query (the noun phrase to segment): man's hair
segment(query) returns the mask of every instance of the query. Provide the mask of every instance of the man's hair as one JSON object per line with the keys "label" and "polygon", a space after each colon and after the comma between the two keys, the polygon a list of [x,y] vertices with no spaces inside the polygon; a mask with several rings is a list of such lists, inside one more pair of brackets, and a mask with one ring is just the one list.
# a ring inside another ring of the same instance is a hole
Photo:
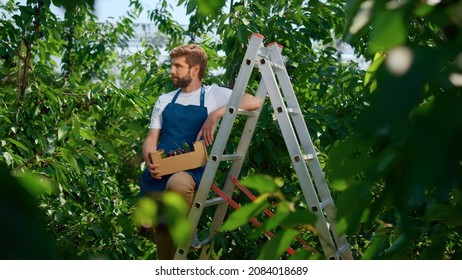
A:
{"label": "man's hair", "polygon": [[205,52],[203,48],[196,44],[189,44],[176,47],[171,51],[170,56],[172,59],[178,57],[185,56],[185,60],[189,67],[192,67],[196,65],[200,65],[199,76],[200,81],[204,78],[207,65],[207,57]]}

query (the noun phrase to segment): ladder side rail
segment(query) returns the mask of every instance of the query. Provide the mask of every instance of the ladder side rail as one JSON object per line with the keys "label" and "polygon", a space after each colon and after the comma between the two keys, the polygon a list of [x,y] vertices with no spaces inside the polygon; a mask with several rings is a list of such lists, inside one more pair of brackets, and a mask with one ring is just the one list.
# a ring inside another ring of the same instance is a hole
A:
{"label": "ladder side rail", "polygon": [[[322,205],[333,205],[333,200],[323,172],[315,149],[300,107],[287,72],[286,68],[276,72],[277,77],[284,97],[285,97],[288,107],[293,108],[296,114],[291,115],[296,132],[300,140],[304,153],[312,155],[312,157],[306,161],[314,181],[314,185],[319,196]],[[272,44],[270,47],[271,50],[270,55],[271,59],[277,63],[283,63],[283,58],[281,54],[281,48],[276,44]],[[331,223],[335,221],[335,211],[334,207],[323,207]]]}
{"label": "ladder side rail", "polygon": [[[254,34],[250,39],[249,44],[247,49],[238,74],[237,80],[242,82],[236,84],[233,90],[219,129],[206,165],[201,181],[190,210],[188,218],[191,223],[192,228],[196,229],[203,211],[204,205],[207,198],[217,170],[220,163],[219,159],[223,153],[225,147],[233,126],[234,121],[236,117],[242,97],[253,70],[255,63],[255,59],[259,49],[262,45],[263,39],[262,35]],[[189,249],[189,245],[192,239],[192,235],[186,239],[184,244],[180,244],[176,251],[174,259],[186,259]],[[222,204],[227,206],[227,202]]]}
{"label": "ladder side rail", "polygon": [[[272,69],[270,63],[265,59],[259,59],[258,64],[259,68],[268,90],[268,93],[281,130],[295,170],[300,181],[306,202],[311,209],[321,210],[320,203],[307,167],[304,161],[300,146],[296,137],[295,132],[281,94]],[[321,245],[327,258],[337,258],[336,247],[331,235],[329,228],[322,211],[313,211],[317,218],[316,227]]]}
{"label": "ladder side rail", "polygon": [[[242,158],[238,160],[234,160],[228,172],[226,180],[222,189],[226,195],[231,196],[235,187],[234,183],[229,179],[232,177],[238,177],[242,168],[244,161],[246,155],[255,131],[256,126],[263,106],[263,102],[266,96],[267,92],[266,88],[263,82],[260,82],[259,86],[256,93],[256,98],[262,101],[262,106],[255,111],[255,115],[248,118],[246,122],[237,148],[236,149],[236,154],[242,155]],[[217,206],[212,222],[210,226],[210,236],[213,237],[221,226],[224,220],[228,206],[227,204],[222,204]]]}
{"label": "ladder side rail", "polygon": [[[307,161],[307,163],[314,179],[321,202],[328,201],[333,201],[323,172],[318,159],[316,151],[312,142],[311,137],[302,113],[286,69],[286,68],[276,72],[277,77],[283,94],[289,107],[295,110],[298,113],[291,115],[296,131],[301,143],[304,152],[313,156],[313,158]],[[271,59],[277,63],[283,63],[283,58],[281,54],[281,48],[276,44],[272,44],[270,47],[271,51],[270,53]]]}
{"label": "ladder side rail", "polygon": [[[312,154],[313,157],[307,161],[308,166],[314,180],[316,190],[320,198],[320,202],[326,204],[323,208],[330,224],[332,232],[338,248],[345,247],[344,244],[348,244],[344,234],[338,235],[336,228],[336,212],[331,194],[321,167],[305,121],[300,107],[291,83],[289,76],[285,67],[276,73],[283,94],[289,107],[295,110],[298,114],[291,115],[293,123],[305,153]],[[281,53],[282,48],[276,44],[272,44],[269,46],[270,50],[270,58],[276,63],[283,64],[284,60]],[[342,258],[347,259],[352,259],[351,250],[345,250],[342,254]]]}

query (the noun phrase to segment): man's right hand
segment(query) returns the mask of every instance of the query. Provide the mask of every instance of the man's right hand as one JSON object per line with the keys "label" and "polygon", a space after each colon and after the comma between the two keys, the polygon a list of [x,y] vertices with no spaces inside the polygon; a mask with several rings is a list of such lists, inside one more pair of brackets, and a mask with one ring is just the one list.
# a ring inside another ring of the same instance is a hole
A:
{"label": "man's right hand", "polygon": [[155,164],[148,162],[146,162],[148,169],[151,175],[154,179],[156,179],[160,180],[162,177],[157,175],[160,173],[160,168],[159,170],[160,164]]}

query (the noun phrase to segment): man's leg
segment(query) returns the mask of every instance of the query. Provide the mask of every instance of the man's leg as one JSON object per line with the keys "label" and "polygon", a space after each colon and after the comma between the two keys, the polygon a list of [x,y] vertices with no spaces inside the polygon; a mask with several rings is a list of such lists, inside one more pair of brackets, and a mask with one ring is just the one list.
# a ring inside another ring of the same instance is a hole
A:
{"label": "man's leg", "polygon": [[179,172],[172,175],[167,182],[166,188],[165,190],[166,192],[170,191],[175,192],[181,194],[184,198],[186,203],[190,208],[194,197],[196,184],[192,176],[185,172]]}
{"label": "man's leg", "polygon": [[[190,207],[192,203],[194,197],[196,184],[192,176],[185,172],[179,172],[172,175],[167,182],[165,192],[170,192],[168,191],[176,192],[183,196],[188,206]],[[154,236],[154,240],[157,246],[157,248],[159,259],[173,259],[175,254],[176,248],[173,243],[171,236],[168,231],[166,225],[161,225],[155,229],[156,231]]]}

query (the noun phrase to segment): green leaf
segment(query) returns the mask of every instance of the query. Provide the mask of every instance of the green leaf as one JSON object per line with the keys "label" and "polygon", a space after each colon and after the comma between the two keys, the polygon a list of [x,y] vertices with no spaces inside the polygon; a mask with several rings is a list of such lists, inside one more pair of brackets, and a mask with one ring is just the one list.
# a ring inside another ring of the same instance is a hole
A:
{"label": "green leaf", "polygon": [[198,8],[199,13],[203,16],[210,16],[215,17],[220,13],[221,9],[225,6],[226,2],[225,0],[212,0],[214,1],[208,0],[196,0]]}
{"label": "green leaf", "polygon": [[80,134],[84,139],[89,140],[95,140],[97,139],[93,133],[89,131],[84,129],[80,129]]}
{"label": "green leaf", "polygon": [[369,212],[369,208],[371,201],[370,194],[366,186],[360,186],[356,185],[350,187],[345,191],[339,194],[337,199],[336,204],[338,210],[338,214],[339,222],[337,226],[337,230],[339,234],[345,232],[349,234],[355,233],[358,228],[360,223],[365,220],[364,216]]}
{"label": "green leaf", "polygon": [[162,202],[164,203],[164,207],[163,212],[165,219],[173,240],[175,244],[184,244],[192,234],[192,227],[187,215],[189,210],[189,208],[184,199],[180,194],[173,192],[165,192],[162,196]]}
{"label": "green leaf", "polygon": [[73,123],[73,135],[74,139],[79,139],[80,137],[80,123],[77,117]]}
{"label": "green leaf", "polygon": [[177,193],[173,192],[167,192],[163,194],[162,199],[163,202],[166,206],[171,207],[176,209],[181,213],[185,215],[189,212],[189,208],[185,201],[183,197]]}
{"label": "green leaf", "polygon": [[399,11],[392,11],[384,10],[378,14],[374,20],[373,25],[373,31],[370,42],[369,47],[369,52],[373,54],[379,51],[389,50],[406,42],[407,36],[407,28],[404,19],[403,13]]}
{"label": "green leaf", "polygon": [[77,162],[75,158],[70,151],[64,148],[61,148],[62,156],[66,161],[66,162],[70,164],[71,168],[78,173],[80,173],[80,169]]}
{"label": "green leaf", "polygon": [[45,193],[47,194],[51,194],[54,190],[54,188],[52,184],[48,178],[44,176],[39,176],[35,174],[28,172],[24,173],[19,173],[15,174],[15,175],[18,180],[31,194],[35,196],[38,195]]}
{"label": "green leaf", "polygon": [[442,220],[443,223],[449,226],[458,227],[462,226],[462,220],[460,215],[462,212],[462,208],[456,204],[456,206],[452,205],[435,205],[429,209],[425,215],[425,218],[430,221],[438,220]]}
{"label": "green leaf", "polygon": [[288,218],[287,217],[292,211],[290,202],[286,201],[282,202],[277,205],[275,213],[273,217],[268,218],[268,219],[261,228],[262,233],[263,231],[272,230],[280,225],[284,219]]}
{"label": "green leaf", "polygon": [[62,126],[58,129],[58,141],[62,139],[65,136],[67,131],[68,131],[69,127],[70,126],[64,125]]}
{"label": "green leaf", "polygon": [[11,138],[7,138],[7,140],[15,145],[19,148],[27,152],[31,150],[25,146],[25,145],[18,141]]}
{"label": "green leaf", "polygon": [[291,229],[286,229],[280,231],[269,241],[265,244],[258,258],[258,259],[263,260],[274,260],[279,259],[286,250],[291,245],[298,234],[299,234],[297,230]]}
{"label": "green leaf", "polygon": [[148,228],[153,227],[157,222],[157,217],[158,207],[157,203],[153,200],[149,198],[144,197],[139,200],[139,201],[136,209],[133,216],[133,219],[136,226],[142,226]]}
{"label": "green leaf", "polygon": [[267,175],[255,175],[242,180],[241,179],[241,184],[251,189],[257,190],[258,192],[263,193],[280,192],[280,191],[279,187],[282,186],[280,180],[273,179],[273,178]]}
{"label": "green leaf", "polygon": [[386,57],[386,54],[383,52],[377,52],[374,56],[373,62],[371,64],[367,70],[365,76],[364,85],[368,85],[375,75],[377,71],[382,64]]}
{"label": "green leaf", "polygon": [[281,225],[286,227],[293,228],[302,225],[309,225],[307,224],[314,225],[316,222],[316,217],[313,213],[306,209],[298,209],[294,212],[292,212],[282,221]]}
{"label": "green leaf", "polygon": [[230,231],[240,227],[248,223],[250,219],[261,213],[265,209],[269,206],[269,204],[266,199],[267,195],[263,195],[259,197],[254,201],[246,205],[231,213],[229,217],[222,226],[221,229],[223,231]]}
{"label": "green leaf", "polygon": [[190,0],[187,2],[186,13],[187,15],[191,14],[196,8],[197,7],[196,0]]}

